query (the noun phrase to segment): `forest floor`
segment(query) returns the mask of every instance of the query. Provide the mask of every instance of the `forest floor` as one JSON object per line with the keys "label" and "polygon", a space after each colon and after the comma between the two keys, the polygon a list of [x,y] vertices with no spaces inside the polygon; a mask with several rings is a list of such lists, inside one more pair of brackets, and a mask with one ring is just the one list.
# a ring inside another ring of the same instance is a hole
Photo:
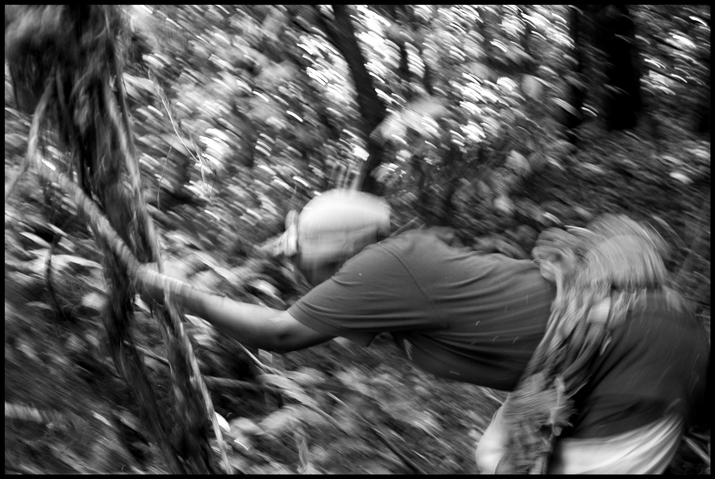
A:
{"label": "forest floor", "polygon": [[[85,228],[76,223],[54,249],[51,283],[55,293],[53,301],[46,279],[48,243],[36,226],[48,223],[49,208],[41,202],[40,185],[31,171],[6,206],[5,327],[5,473],[70,473],[167,472],[156,446],[147,442],[137,418],[137,407],[103,347],[101,270],[99,254]],[[505,394],[465,384],[435,378],[406,363],[388,337],[379,336],[368,349],[340,339],[284,356],[261,354],[261,362],[282,371],[303,371],[308,378],[300,386],[341,428],[305,415],[302,427],[273,415],[284,403],[264,389],[241,388],[240,384],[210,388],[217,412],[231,423],[231,463],[245,473],[293,473],[306,470],[327,473],[476,473],[473,449]],[[597,138],[585,139],[580,153],[561,169],[551,166],[528,181],[522,194],[540,205],[549,203],[564,224],[584,225],[585,218],[605,212],[621,212],[638,219],[661,220],[674,251],[669,263],[685,293],[697,302],[697,316],[710,331],[709,253],[710,247],[710,198],[709,143],[692,140],[666,144],[669,151],[652,152],[629,134],[611,134],[608,155]],[[205,375],[257,383],[254,367],[249,367],[239,348],[196,327],[194,339]],[[148,310],[136,308],[135,342],[152,353],[145,359],[158,391],[169,389],[163,344]],[[690,449],[682,446],[668,472],[676,474],[709,474],[709,467]],[[177,256],[212,255],[210,250],[198,251],[173,243]],[[497,234],[520,225],[518,216],[499,221]],[[710,431],[701,429],[699,446],[709,454]],[[300,292],[300,287],[279,300],[288,305]],[[164,241],[171,242],[172,235],[164,231]],[[675,169],[687,176],[670,175]]]}

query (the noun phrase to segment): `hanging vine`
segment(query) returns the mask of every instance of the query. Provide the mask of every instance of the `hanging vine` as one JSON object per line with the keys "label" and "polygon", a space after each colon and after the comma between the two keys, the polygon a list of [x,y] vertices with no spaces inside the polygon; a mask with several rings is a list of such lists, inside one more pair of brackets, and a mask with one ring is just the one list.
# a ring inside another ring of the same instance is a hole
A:
{"label": "hanging vine", "polygon": [[[120,8],[111,6],[6,6],[6,54],[18,107],[34,114],[26,156],[20,170],[6,188],[6,200],[20,176],[34,163],[42,175],[62,183],[65,190],[75,191],[94,213],[89,222],[98,245],[104,254],[103,267],[108,286],[109,301],[103,315],[108,345],[116,367],[134,391],[144,421],[173,473],[207,473],[219,471],[213,463],[208,418],[212,422],[226,472],[231,471],[211,400],[197,365],[192,346],[184,330],[182,315],[167,296],[164,306],[156,305],[158,324],[166,345],[171,374],[174,408],[170,411],[159,410],[157,396],[132,337],[133,314],[132,307],[136,284],[128,273],[127,263],[122,261],[112,245],[116,240],[127,245],[127,251],[138,263],[157,262],[161,270],[161,253],[154,229],[143,200],[140,178],[122,83],[122,57],[128,53],[125,20]],[[57,131],[60,148],[69,153],[70,163],[58,166],[63,173],[53,171],[40,162],[40,153],[52,131]]]}

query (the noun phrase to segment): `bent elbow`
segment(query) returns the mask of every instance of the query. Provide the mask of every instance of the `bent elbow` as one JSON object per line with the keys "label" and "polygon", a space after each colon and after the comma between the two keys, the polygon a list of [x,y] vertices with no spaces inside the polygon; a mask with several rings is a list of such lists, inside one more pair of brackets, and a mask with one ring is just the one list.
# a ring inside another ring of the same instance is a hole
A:
{"label": "bent elbow", "polygon": [[299,348],[295,346],[294,333],[293,335],[290,326],[290,322],[286,320],[285,316],[288,312],[283,312],[270,319],[272,332],[267,339],[265,349],[274,353],[283,354],[287,353]]}

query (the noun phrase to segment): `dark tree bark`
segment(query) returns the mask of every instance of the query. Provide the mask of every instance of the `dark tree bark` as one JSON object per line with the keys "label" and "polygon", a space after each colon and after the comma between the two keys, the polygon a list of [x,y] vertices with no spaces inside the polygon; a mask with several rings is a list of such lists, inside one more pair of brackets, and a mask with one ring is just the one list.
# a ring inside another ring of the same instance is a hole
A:
{"label": "dark tree bark", "polygon": [[530,55],[532,54],[529,40],[530,38],[528,25],[524,18],[525,13],[527,13],[528,5],[525,5],[517,7],[517,16],[520,22],[525,26],[523,33],[519,37],[519,41],[521,46],[526,53]]}
{"label": "dark tree bark", "polygon": [[[410,42],[418,52],[423,61],[424,69],[424,74],[420,80],[428,94],[433,95],[434,74],[424,56],[424,44],[422,40],[422,36],[419,31],[421,24],[416,18],[414,11],[414,7],[405,5],[383,5],[381,9],[392,21],[410,30]],[[403,38],[391,38],[391,40],[397,44],[400,51],[400,60],[399,69],[400,77],[406,82],[410,82],[416,80],[414,73],[409,70],[407,50],[407,41]],[[407,88],[405,94],[405,98],[409,101],[414,100],[412,90]]]}
{"label": "dark tree bark", "polygon": [[635,61],[636,50],[635,43],[634,24],[627,7],[623,5],[608,5],[597,18],[599,29],[599,44],[606,57],[605,71],[607,78],[605,102],[605,116],[607,128],[611,130],[621,130],[633,128],[637,122],[637,113],[642,109],[639,73]]}
{"label": "dark tree bark", "polygon": [[366,141],[369,156],[363,167],[358,184],[358,189],[372,193],[380,193],[381,187],[371,174],[382,162],[383,148],[381,143],[370,138],[370,134],[385,118],[387,114],[386,108],[378,96],[371,77],[365,66],[365,59],[360,49],[350,17],[350,9],[345,5],[333,5],[334,21],[327,20],[320,11],[316,11],[318,20],[331,42],[345,59],[351,72],[356,91],[358,107],[361,117],[360,125],[363,137]]}
{"label": "dark tree bark", "polygon": [[569,142],[573,144],[577,144],[579,138],[575,130],[583,122],[582,109],[587,92],[583,70],[582,37],[580,34],[581,26],[581,14],[578,8],[570,7],[569,24],[570,34],[574,43],[574,48],[572,52],[575,61],[570,72],[566,75],[567,87],[565,101],[569,108],[563,108],[561,122],[566,129],[566,136]]}

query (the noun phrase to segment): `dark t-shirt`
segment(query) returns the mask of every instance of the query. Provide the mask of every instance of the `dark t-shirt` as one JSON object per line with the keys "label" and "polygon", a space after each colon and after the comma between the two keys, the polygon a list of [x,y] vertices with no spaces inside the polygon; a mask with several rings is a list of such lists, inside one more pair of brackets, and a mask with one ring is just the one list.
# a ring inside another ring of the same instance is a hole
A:
{"label": "dark t-shirt", "polygon": [[499,254],[485,255],[463,248],[452,248],[431,231],[412,231],[386,240],[367,248],[346,263],[342,269],[329,280],[317,286],[289,309],[290,314],[305,325],[324,333],[347,338],[366,346],[379,332],[390,332],[410,359],[421,368],[436,375],[503,390],[512,390],[544,333],[555,291],[541,276],[537,267],[531,261],[518,261]]}
{"label": "dark t-shirt", "polygon": [[672,412],[688,421],[704,391],[709,360],[709,347],[705,330],[691,313],[678,310],[668,305],[662,295],[650,294],[644,305],[629,313],[624,324],[613,332],[610,341],[600,356],[595,359],[592,376],[587,385],[575,395],[577,414],[573,420],[574,428],[564,430],[564,436],[577,438],[600,437],[622,433],[662,417]]}
{"label": "dark t-shirt", "polygon": [[[529,261],[515,260],[499,254],[485,255],[463,248],[452,248],[434,232],[421,230],[405,233],[368,247],[345,264],[337,274],[315,288],[290,308],[289,313],[300,322],[320,332],[350,339],[365,346],[380,332],[390,332],[411,361],[422,369],[435,375],[508,391],[513,389],[545,331],[556,289],[540,275],[537,265]],[[702,388],[709,351],[704,334],[691,315],[667,312],[660,303],[655,302],[640,313],[628,315],[627,326],[616,331],[604,354],[596,362],[592,383],[577,395],[579,415],[574,428],[563,432],[576,437],[603,437],[639,427],[659,418],[672,406],[680,412],[689,411]]]}

